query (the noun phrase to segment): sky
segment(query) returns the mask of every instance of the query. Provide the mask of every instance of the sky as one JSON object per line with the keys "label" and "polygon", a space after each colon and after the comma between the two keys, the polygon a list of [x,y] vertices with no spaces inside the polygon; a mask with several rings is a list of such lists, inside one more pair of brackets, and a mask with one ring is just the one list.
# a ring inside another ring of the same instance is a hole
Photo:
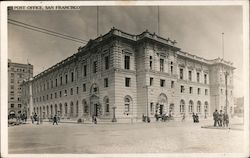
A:
{"label": "sky", "polygon": [[[234,93],[235,97],[239,97],[243,96],[243,42],[243,29],[242,6],[160,6],[160,36],[178,41],[177,46],[183,51],[208,59],[222,58],[222,32],[224,32],[224,59],[233,62],[235,68],[234,75]],[[8,24],[8,58],[14,62],[23,63],[30,63],[34,65],[34,76],[39,73],[77,52],[78,47],[86,45],[55,37],[16,26]],[[97,37],[97,20],[96,7],[90,7],[84,6],[80,10],[56,11],[10,11],[8,18],[29,24],[65,34],[85,40],[94,39]],[[139,34],[146,30],[157,33],[157,7],[145,6],[120,6],[104,7],[99,7],[99,33],[103,35],[109,31],[113,26],[131,34]]]}

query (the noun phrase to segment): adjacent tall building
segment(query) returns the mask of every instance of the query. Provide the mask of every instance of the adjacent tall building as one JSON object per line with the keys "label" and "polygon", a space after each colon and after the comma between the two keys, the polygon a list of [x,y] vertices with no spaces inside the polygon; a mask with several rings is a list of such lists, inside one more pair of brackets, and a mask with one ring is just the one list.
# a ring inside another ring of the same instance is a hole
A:
{"label": "adjacent tall building", "polygon": [[[23,84],[22,93],[23,102],[28,108],[29,114],[36,113],[45,118],[57,114],[64,118],[90,118],[93,114],[102,119],[112,120],[114,112],[118,121],[126,121],[141,120],[143,114],[153,118],[155,114],[170,114],[176,117],[181,117],[184,113],[189,117],[193,112],[198,113],[202,118],[206,115],[211,115],[215,109],[231,111],[233,104],[233,72],[234,68],[232,63],[219,58],[212,60],[208,60],[183,51],[176,46],[176,41],[165,39],[157,35],[146,31],[138,35],[133,35],[114,28],[112,28],[108,33],[94,40],[90,40],[86,46],[79,48],[77,53],[58,63]],[[228,101],[226,105],[226,97]]]}
{"label": "adjacent tall building", "polygon": [[19,113],[25,112],[24,109],[25,108],[23,104],[22,103],[21,97],[22,95],[21,83],[25,80],[29,79],[29,78],[33,77],[33,65],[29,64],[13,63],[9,58],[8,63],[8,114],[15,115],[16,115]]}

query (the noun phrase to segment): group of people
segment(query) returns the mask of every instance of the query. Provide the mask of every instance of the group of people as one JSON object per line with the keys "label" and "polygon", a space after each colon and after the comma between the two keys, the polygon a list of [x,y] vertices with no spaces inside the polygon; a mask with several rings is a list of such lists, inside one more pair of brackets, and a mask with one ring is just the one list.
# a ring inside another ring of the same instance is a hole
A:
{"label": "group of people", "polygon": [[195,123],[199,123],[199,117],[197,113],[196,114],[194,113],[192,114],[193,122]]}
{"label": "group of people", "polygon": [[219,127],[225,126],[224,127],[226,126],[227,128],[229,124],[229,117],[227,113],[228,112],[224,112],[223,114],[222,110],[220,110],[220,114],[216,109],[214,113],[213,114],[214,124],[215,128],[218,124]]}
{"label": "group of people", "polygon": [[35,124],[35,121],[38,126],[38,124],[42,124],[43,121],[41,117],[39,117],[35,112],[33,116],[32,114],[31,117],[32,124]]}

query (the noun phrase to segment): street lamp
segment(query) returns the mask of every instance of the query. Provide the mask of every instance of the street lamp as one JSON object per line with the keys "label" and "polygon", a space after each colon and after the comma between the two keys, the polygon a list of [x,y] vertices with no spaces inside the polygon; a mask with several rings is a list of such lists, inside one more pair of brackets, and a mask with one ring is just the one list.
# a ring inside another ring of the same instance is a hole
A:
{"label": "street lamp", "polygon": [[146,88],[146,95],[147,93],[146,98],[146,117],[145,121],[148,122],[149,122],[149,118],[148,109],[148,85],[147,85],[143,88]]}

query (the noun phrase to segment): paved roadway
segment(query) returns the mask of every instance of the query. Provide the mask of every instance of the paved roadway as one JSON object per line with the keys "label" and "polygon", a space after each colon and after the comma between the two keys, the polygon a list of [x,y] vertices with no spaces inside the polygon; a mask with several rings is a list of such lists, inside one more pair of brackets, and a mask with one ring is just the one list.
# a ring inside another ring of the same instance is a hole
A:
{"label": "paved roadway", "polygon": [[44,153],[58,153],[56,154],[71,153],[101,154],[110,153],[181,153],[229,153],[227,152],[238,153],[243,152],[244,141],[243,136],[244,131],[240,129],[242,125],[238,125],[240,128],[232,130],[224,129],[219,129],[201,128],[202,125],[207,125],[212,124],[212,120],[201,121],[200,123],[195,124],[188,120],[184,122],[177,121],[148,123],[124,124],[87,124],[82,124],[62,123],[57,126],[47,122],[45,122],[41,125],[36,125],[28,124],[19,126],[9,127],[9,153],[14,154],[31,153],[35,154]]}

